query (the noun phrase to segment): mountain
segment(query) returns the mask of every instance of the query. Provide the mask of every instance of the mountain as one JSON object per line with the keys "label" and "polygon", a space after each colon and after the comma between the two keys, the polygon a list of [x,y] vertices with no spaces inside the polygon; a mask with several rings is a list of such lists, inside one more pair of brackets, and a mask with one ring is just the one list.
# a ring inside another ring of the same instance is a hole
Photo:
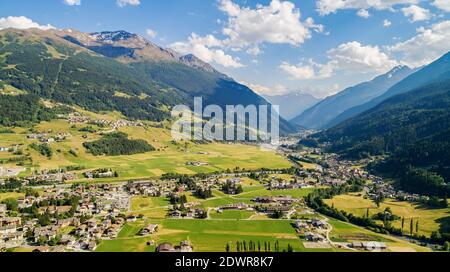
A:
{"label": "mountain", "polygon": [[450,74],[450,53],[447,53],[439,59],[427,66],[417,71],[395,85],[382,95],[362,105],[351,108],[344,112],[334,120],[330,122],[330,126],[336,125],[363,112],[372,108],[379,104],[383,101],[398,94],[400,94],[411,90],[411,89],[426,85],[436,81],[448,78]]}
{"label": "mountain", "polygon": [[[337,153],[348,158],[364,158],[368,156],[381,155],[387,156],[384,161],[373,166],[379,171],[396,176],[403,188],[412,192],[443,196],[450,192],[450,187],[444,185],[450,181],[450,74],[440,69],[440,76],[435,76],[428,84],[420,86],[423,81],[415,81],[419,86],[406,91],[406,86],[413,87],[413,77],[392,90],[403,91],[403,93],[392,96],[371,109],[332,128],[314,135],[308,142],[317,142],[329,143],[328,151]],[[448,59],[448,54],[442,58],[419,71],[419,75],[424,72],[430,72],[438,67],[445,68],[442,61]],[[405,89],[400,89],[402,85]]]}
{"label": "mountain", "polygon": [[[83,33],[73,30],[46,30],[30,29],[26,30],[6,29],[0,32],[0,81],[3,86],[16,89],[25,95],[34,95],[41,98],[71,105],[77,105],[91,111],[118,111],[131,119],[139,119],[157,121],[170,118],[169,108],[179,104],[192,105],[194,96],[204,97],[204,104],[233,105],[270,104],[245,86],[237,83],[232,79],[220,73],[210,66],[192,55],[182,56],[170,50],[163,49],[137,35],[123,31],[92,33]],[[286,120],[281,120],[280,129],[282,133],[294,132],[297,127],[290,125]]]}
{"label": "mountain", "polygon": [[285,119],[289,120],[299,115],[309,108],[316,104],[321,100],[309,94],[303,93],[288,93],[290,94],[272,96],[266,95],[264,96],[271,104],[280,106],[280,115]]}
{"label": "mountain", "polygon": [[363,104],[385,93],[388,89],[415,71],[406,66],[400,66],[393,69],[387,73],[377,77],[370,81],[362,83],[352,87],[348,88],[337,94],[324,99],[313,107],[307,110],[297,117],[292,120],[292,122],[304,127],[312,129],[322,129],[330,127],[335,118],[350,108]]}
{"label": "mountain", "polygon": [[[138,35],[129,33],[124,31],[104,32],[86,34],[70,30],[72,31],[65,31],[63,38],[76,44],[98,53],[115,59],[130,66],[144,74],[153,81],[168,85],[184,92],[188,94],[192,99],[184,104],[192,104],[193,97],[202,97],[204,105],[215,104],[224,107],[227,105],[270,105],[265,99],[255,93],[247,87],[238,83],[232,79],[218,71],[192,54],[185,55],[181,55],[170,49],[164,49],[148,41],[144,38]],[[297,126],[291,124],[282,118],[280,121],[280,130],[283,134],[295,132],[297,130]]]}
{"label": "mountain", "polygon": [[207,72],[221,74],[210,65],[202,61],[193,55],[182,55],[172,50],[163,48],[147,40],[142,36],[124,31],[108,31],[92,33],[84,33],[69,29],[61,31],[60,35],[65,39],[69,41],[89,49],[105,56],[113,58],[125,63],[147,61],[161,62],[162,61],[180,63]]}

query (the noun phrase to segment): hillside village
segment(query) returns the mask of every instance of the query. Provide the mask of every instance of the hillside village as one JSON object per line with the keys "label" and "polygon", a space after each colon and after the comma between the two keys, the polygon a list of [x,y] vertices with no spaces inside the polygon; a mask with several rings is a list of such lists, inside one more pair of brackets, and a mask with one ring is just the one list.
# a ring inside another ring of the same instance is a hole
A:
{"label": "hillside village", "polygon": [[[406,199],[410,201],[417,201],[421,197],[394,190],[392,186],[384,183],[382,178],[371,175],[351,162],[339,160],[335,155],[323,154],[317,149],[310,149],[300,152],[281,148],[280,152],[291,159],[294,167],[290,169],[259,170],[251,171],[240,170],[189,177],[182,175],[165,175],[161,179],[109,183],[65,183],[77,179],[77,174],[66,170],[38,173],[22,178],[3,175],[0,185],[13,191],[24,191],[25,195],[20,197],[15,201],[10,199],[0,204],[0,248],[4,250],[19,248],[28,248],[34,251],[95,251],[102,241],[117,239],[119,234],[127,224],[144,220],[149,223],[139,230],[138,235],[149,238],[148,245],[154,245],[158,252],[177,251],[188,252],[196,249],[189,241],[180,241],[180,246],[174,246],[169,243],[157,244],[151,237],[161,229],[157,223],[151,223],[152,219],[132,212],[132,200],[137,197],[168,199],[166,218],[170,219],[199,220],[211,220],[212,216],[232,211],[250,212],[256,216],[264,216],[273,220],[289,220],[306,248],[336,248],[350,250],[388,250],[386,244],[370,241],[339,243],[330,240],[331,226],[327,223],[329,219],[320,215],[305,203],[305,199],[284,193],[321,188],[337,188],[346,184],[349,179],[371,180],[362,188],[369,198],[385,197]],[[247,188],[249,179],[256,184],[262,184],[264,189],[263,193],[243,202],[238,202],[206,208],[202,206],[202,199],[214,199],[213,192],[221,192],[226,197],[238,197],[243,192],[242,187]],[[187,193],[194,195],[198,199],[188,201],[186,197]],[[302,166],[302,161],[315,166],[306,168]],[[289,179],[280,176],[291,175]]]}

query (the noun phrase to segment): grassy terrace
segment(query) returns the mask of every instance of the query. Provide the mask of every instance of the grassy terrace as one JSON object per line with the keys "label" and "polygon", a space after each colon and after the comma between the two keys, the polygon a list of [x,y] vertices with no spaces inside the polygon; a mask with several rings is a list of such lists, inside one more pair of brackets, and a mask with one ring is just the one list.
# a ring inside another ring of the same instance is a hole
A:
{"label": "grassy terrace", "polygon": [[[24,153],[30,153],[34,163],[27,168],[44,169],[55,169],[60,167],[80,165],[90,169],[103,168],[112,168],[119,173],[119,178],[98,180],[105,182],[153,177],[158,177],[165,173],[193,174],[227,170],[239,167],[243,169],[258,169],[263,167],[278,168],[290,168],[290,163],[285,158],[271,151],[263,151],[257,146],[234,144],[222,144],[218,143],[199,145],[188,143],[187,150],[184,142],[173,144],[169,130],[154,128],[130,127],[119,129],[135,139],[143,139],[156,148],[157,151],[128,156],[96,157],[86,152],[82,144],[87,141],[93,141],[100,138],[99,134],[80,132],[79,129],[87,125],[78,124],[74,127],[64,120],[55,120],[51,122],[43,122],[36,127],[37,131],[43,132],[51,131],[51,134],[64,133],[69,133],[73,136],[63,142],[50,144],[54,156],[50,159],[27,147],[34,141],[26,139],[27,131],[23,129],[16,129],[14,134],[0,134],[0,146],[10,146],[14,144],[23,144]],[[205,162],[209,165],[197,167],[186,165],[190,162]],[[0,158],[8,158],[13,155],[2,151]],[[71,149],[77,152],[76,156],[70,153]],[[109,116],[100,116],[106,120]],[[87,135],[87,139],[83,139],[83,135]]]}
{"label": "grassy terrace", "polygon": [[[378,209],[374,202],[359,195],[354,194],[336,196],[331,200],[324,201],[330,206],[334,204],[335,208],[346,211],[355,215],[364,216],[369,208],[369,214],[372,215],[384,211],[388,206],[396,216],[405,217],[405,224],[404,228],[405,232],[409,232],[409,224],[411,219],[413,219],[415,229],[415,222],[419,220],[419,233],[429,237],[433,231],[437,231],[441,227],[449,226],[450,222],[450,208],[444,209],[431,209],[420,204],[416,204],[412,203],[393,200],[387,200],[382,203]],[[394,221],[394,226],[401,229],[401,220]]]}

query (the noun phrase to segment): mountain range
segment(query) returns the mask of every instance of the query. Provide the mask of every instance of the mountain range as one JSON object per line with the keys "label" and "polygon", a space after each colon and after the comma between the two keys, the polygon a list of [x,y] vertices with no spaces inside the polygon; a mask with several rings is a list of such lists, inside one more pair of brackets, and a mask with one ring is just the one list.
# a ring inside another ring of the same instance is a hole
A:
{"label": "mountain range", "polygon": [[[430,195],[447,196],[450,192],[450,188],[444,181],[450,181],[450,52],[439,59],[407,77],[398,83],[376,101],[386,98],[374,107],[331,128],[315,134],[303,143],[310,144],[316,141],[328,144],[327,150],[348,158],[357,159],[381,155],[385,157],[384,161],[374,166],[378,171],[387,172],[397,177],[403,188],[412,192],[423,193]],[[376,102],[370,102],[364,107],[368,107]]]}
{"label": "mountain range", "polygon": [[317,130],[331,127],[337,123],[335,119],[343,113],[356,106],[361,105],[374,99],[385,93],[388,89],[414,72],[415,70],[405,66],[398,66],[387,73],[377,77],[370,81],[362,83],[352,87],[348,88],[337,94],[326,98],[318,103],[314,106],[306,110],[300,115],[292,119],[292,122],[304,127]]}
{"label": "mountain range", "polygon": [[[94,33],[84,33],[74,30],[5,29],[0,32],[0,83],[21,91],[23,95],[31,95],[61,103],[80,106],[88,110],[99,111],[119,111],[128,118],[158,121],[171,117],[168,108],[178,104],[192,105],[194,97],[202,96],[205,104],[230,105],[270,105],[267,101],[247,87],[220,73],[210,65],[191,55],[182,55],[169,49],[163,49],[140,36],[123,31],[113,31]],[[283,119],[280,122],[280,132],[285,133],[296,132],[296,127]]]}
{"label": "mountain range", "polygon": [[337,117],[335,119],[330,125],[336,125],[342,122],[376,106],[385,100],[396,95],[406,92],[418,87],[422,86],[441,80],[449,78],[450,56],[446,54],[431,64],[426,66],[397,83],[382,95],[368,102],[347,110]]}
{"label": "mountain range", "polygon": [[282,95],[272,95],[274,96],[267,95],[263,95],[271,104],[280,106],[280,115],[285,119],[289,120],[303,113],[305,110],[310,108],[321,100],[307,93],[294,92]]}

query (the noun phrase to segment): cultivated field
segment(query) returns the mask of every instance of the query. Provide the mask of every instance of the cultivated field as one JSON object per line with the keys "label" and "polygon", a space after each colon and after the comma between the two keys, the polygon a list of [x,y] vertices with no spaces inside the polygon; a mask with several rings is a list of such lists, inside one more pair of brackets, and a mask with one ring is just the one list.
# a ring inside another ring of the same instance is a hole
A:
{"label": "cultivated field", "polygon": [[[410,220],[413,219],[415,229],[415,222],[419,221],[419,233],[429,237],[433,231],[437,231],[441,227],[450,225],[450,208],[444,209],[431,209],[419,204],[415,204],[407,202],[403,202],[394,200],[385,200],[378,208],[374,202],[368,199],[364,199],[362,196],[355,194],[351,194],[347,195],[336,196],[331,200],[324,201],[329,205],[334,205],[334,207],[340,210],[344,210],[355,215],[361,216],[365,216],[368,208],[370,216],[383,211],[388,207],[390,207],[393,213],[398,216],[405,219],[405,224],[404,228],[405,232],[409,232],[409,228]],[[394,226],[401,229],[401,220],[394,221]]]}
{"label": "cultivated field", "polygon": [[[289,168],[290,164],[285,158],[272,151],[263,151],[259,147],[250,145],[213,143],[209,144],[197,144],[181,142],[174,143],[168,130],[160,128],[127,127],[119,130],[129,134],[131,138],[145,140],[155,147],[157,151],[128,156],[96,157],[86,152],[82,144],[87,141],[98,140],[101,136],[97,133],[80,132],[79,129],[88,125],[78,124],[74,127],[64,120],[55,120],[51,122],[44,122],[35,127],[38,132],[49,132],[49,134],[68,133],[72,136],[65,141],[50,144],[54,154],[51,159],[41,155],[36,151],[28,147],[33,142],[38,140],[28,140],[26,136],[28,132],[23,129],[17,129],[15,134],[0,134],[0,146],[8,146],[20,144],[25,154],[30,154],[33,160],[33,164],[26,166],[30,169],[54,169],[73,165],[84,166],[88,169],[105,168],[111,168],[118,172],[120,178],[100,180],[106,182],[119,180],[158,177],[165,173],[176,173],[185,174],[208,173],[216,171],[223,171],[240,167],[240,169],[258,169],[263,167],[272,168]],[[204,166],[188,166],[187,162],[203,162],[208,164]],[[13,156],[9,153],[1,152],[0,159]],[[70,152],[75,151],[76,155]]]}

